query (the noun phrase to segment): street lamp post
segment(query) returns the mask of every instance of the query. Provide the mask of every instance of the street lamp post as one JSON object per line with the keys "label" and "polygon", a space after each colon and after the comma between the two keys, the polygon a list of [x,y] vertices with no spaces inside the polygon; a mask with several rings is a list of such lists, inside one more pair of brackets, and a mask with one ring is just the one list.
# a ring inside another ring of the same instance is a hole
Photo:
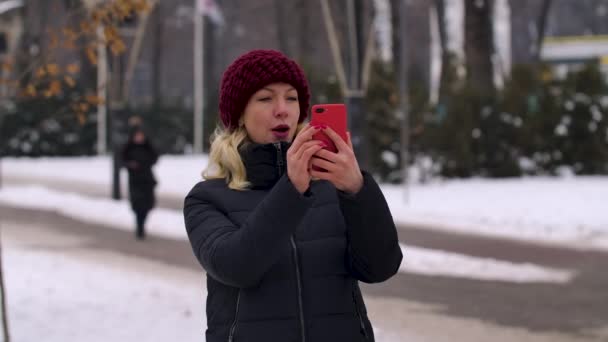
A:
{"label": "street lamp post", "polygon": [[194,50],[194,132],[194,153],[198,154],[203,153],[203,144],[204,122],[203,118],[204,102],[204,59],[204,55],[203,51],[204,45],[204,21],[202,5],[200,0],[195,0],[194,23],[194,40],[193,44]]}
{"label": "street lamp post", "polygon": [[407,79],[407,51],[406,47],[407,39],[406,16],[406,0],[399,0],[399,35],[400,39],[399,52],[399,56],[400,60],[396,63],[399,67],[398,73],[399,103],[400,105],[399,110],[402,121],[401,134],[401,143],[402,181],[404,189],[404,200],[408,201],[408,179],[409,157],[409,99]]}
{"label": "street lamp post", "polygon": [[345,100],[348,110],[349,124],[354,150],[361,168],[368,169],[368,165],[369,159],[367,146],[365,143],[366,139],[366,118],[364,104],[364,93],[362,83],[362,67],[363,57],[361,40],[363,27],[361,23],[361,0],[352,0],[347,2],[348,54],[348,65],[349,69],[347,81],[349,85],[345,94]]}
{"label": "street lamp post", "polygon": [[[122,167],[122,146],[126,141],[128,133],[128,126],[122,114],[127,106],[126,87],[130,86],[125,80],[125,70],[133,67],[130,62],[125,69],[125,65],[123,55],[117,55],[113,57],[108,74],[109,78],[106,83],[111,85],[107,92],[108,114],[108,126],[110,130],[109,138],[112,151],[112,199],[119,200],[122,198],[120,180],[120,171]],[[119,30],[124,40],[133,39],[137,32],[136,28],[140,25],[144,25],[146,21],[136,14],[120,25]],[[153,2],[153,6],[157,3]]]}
{"label": "street lamp post", "polygon": [[105,155],[107,151],[107,108],[106,101],[108,73],[107,68],[107,52],[106,50],[103,25],[100,25],[97,30],[97,36],[98,40],[97,47],[98,58],[97,69],[97,95],[99,99],[97,118],[97,151],[98,155]]}

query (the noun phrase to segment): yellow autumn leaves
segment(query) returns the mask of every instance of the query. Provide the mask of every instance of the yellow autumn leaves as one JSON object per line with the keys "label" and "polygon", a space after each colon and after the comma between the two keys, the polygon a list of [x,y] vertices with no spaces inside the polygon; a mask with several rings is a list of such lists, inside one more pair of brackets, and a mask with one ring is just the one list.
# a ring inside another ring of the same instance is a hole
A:
{"label": "yellow autumn leaves", "polygon": [[[97,50],[100,43],[104,46],[115,56],[122,54],[127,51],[127,46],[121,35],[121,25],[126,20],[135,18],[151,9],[155,0],[109,0],[99,2],[95,8],[91,9],[79,8],[77,13],[69,13],[69,15],[80,19],[71,21],[76,23],[69,26],[54,29],[46,28],[42,54],[31,60],[31,65],[18,65],[12,61],[16,56],[9,57],[0,62],[0,84],[8,85],[16,90],[15,95],[32,98],[36,97],[49,98],[62,96],[65,91],[76,88],[83,63],[89,63],[95,67],[98,62]],[[82,122],[85,113],[91,110],[100,103],[98,97],[91,95],[82,95],[74,98],[71,108]],[[64,60],[66,51],[74,51],[70,54],[86,57],[79,61],[66,64],[58,62],[60,54]],[[90,89],[84,93],[96,93],[97,89]],[[102,35],[98,33],[98,28],[102,28]]]}
{"label": "yellow autumn leaves", "polygon": [[85,95],[72,103],[71,106],[72,111],[75,113],[78,120],[82,126],[86,121],[86,114],[93,108],[103,102],[101,99],[95,95]]}
{"label": "yellow autumn leaves", "polygon": [[[137,17],[137,15],[151,10],[151,0],[116,0],[108,2],[92,11],[90,18],[92,22],[81,23],[81,28],[90,34],[95,34],[97,27],[103,27],[104,43],[110,50],[113,55],[119,55],[125,52],[127,47],[120,35],[119,30],[120,24],[128,19]],[[86,55],[90,62],[95,65],[97,64],[96,45],[92,44],[86,48]]]}
{"label": "yellow autumn leaves", "polygon": [[30,82],[25,85],[25,87],[21,93],[22,96],[35,97],[41,95],[47,98],[60,95],[63,89],[63,84],[67,85],[70,89],[76,87],[76,82],[75,78],[80,70],[80,66],[76,63],[71,63],[64,67],[62,67],[54,63],[50,63],[37,68]]}

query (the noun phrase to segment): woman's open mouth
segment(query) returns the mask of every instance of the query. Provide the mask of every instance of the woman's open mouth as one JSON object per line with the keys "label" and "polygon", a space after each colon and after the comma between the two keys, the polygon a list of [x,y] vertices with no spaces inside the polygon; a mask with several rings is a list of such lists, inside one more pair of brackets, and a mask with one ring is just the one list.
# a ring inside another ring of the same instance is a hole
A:
{"label": "woman's open mouth", "polygon": [[284,124],[283,125],[279,125],[272,128],[272,131],[274,135],[277,139],[284,139],[288,137],[289,133],[289,126]]}

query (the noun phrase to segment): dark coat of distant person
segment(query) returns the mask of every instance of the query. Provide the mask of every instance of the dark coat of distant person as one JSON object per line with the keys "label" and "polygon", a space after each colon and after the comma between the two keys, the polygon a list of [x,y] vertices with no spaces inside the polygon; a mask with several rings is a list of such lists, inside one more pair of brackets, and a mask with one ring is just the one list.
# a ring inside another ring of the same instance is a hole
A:
{"label": "dark coat of distant person", "polygon": [[129,173],[129,195],[131,206],[137,217],[138,223],[138,230],[143,229],[143,224],[148,213],[155,205],[156,201],[154,191],[157,182],[152,171],[152,167],[158,161],[158,155],[156,150],[145,136],[141,130],[136,130],[131,133],[128,141],[123,150],[123,162]]}

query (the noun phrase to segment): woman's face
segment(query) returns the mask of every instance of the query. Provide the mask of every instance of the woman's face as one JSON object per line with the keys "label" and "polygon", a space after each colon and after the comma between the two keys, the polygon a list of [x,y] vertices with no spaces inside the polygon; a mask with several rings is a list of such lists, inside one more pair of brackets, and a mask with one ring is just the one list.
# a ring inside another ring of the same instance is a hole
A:
{"label": "woman's face", "polygon": [[249,137],[253,142],[263,144],[281,141],[291,142],[296,132],[300,111],[298,96],[297,92],[293,86],[285,83],[272,83],[262,88],[252,95],[247,104],[242,118],[244,125]]}

